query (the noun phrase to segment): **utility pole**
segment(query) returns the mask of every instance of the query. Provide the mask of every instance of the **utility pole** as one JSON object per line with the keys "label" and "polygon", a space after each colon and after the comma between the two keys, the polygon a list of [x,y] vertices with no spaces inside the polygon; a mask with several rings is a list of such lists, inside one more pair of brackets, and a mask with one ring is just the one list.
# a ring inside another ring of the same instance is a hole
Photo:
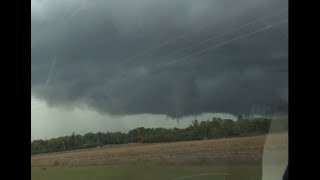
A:
{"label": "utility pole", "polygon": [[63,140],[62,139],[64,150],[65,152],[65,145]]}
{"label": "utility pole", "polygon": [[179,128],[179,119],[177,111],[176,112],[177,124]]}

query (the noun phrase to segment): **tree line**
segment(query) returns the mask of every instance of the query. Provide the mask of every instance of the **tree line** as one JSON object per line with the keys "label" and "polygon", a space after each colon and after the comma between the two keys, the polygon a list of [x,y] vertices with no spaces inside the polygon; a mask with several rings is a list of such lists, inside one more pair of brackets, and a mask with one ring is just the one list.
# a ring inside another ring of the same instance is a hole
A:
{"label": "tree line", "polygon": [[[119,132],[108,132],[88,133],[84,135],[76,134],[73,133],[69,136],[63,136],[58,138],[54,138],[46,140],[35,140],[31,142],[31,151],[32,155],[36,154],[71,150],[96,147],[106,145],[124,144],[133,143],[155,143],[162,142],[185,141],[193,140],[212,139],[246,136],[263,135],[268,133],[270,128],[271,120],[270,118],[244,118],[240,115],[236,121],[229,119],[213,118],[210,120],[199,122],[196,118],[188,127],[183,129],[175,128],[165,129],[167,128],[147,128],[141,127],[131,130],[127,133]],[[288,127],[287,124],[287,119],[277,119],[277,123],[280,124],[275,131],[286,131]]]}

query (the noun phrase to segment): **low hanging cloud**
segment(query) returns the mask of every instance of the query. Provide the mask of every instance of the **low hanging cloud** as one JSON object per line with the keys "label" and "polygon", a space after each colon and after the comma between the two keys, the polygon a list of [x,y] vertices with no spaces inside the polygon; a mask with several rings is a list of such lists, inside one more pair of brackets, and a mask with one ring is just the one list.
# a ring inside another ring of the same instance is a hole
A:
{"label": "low hanging cloud", "polygon": [[[165,114],[171,117],[178,117],[209,112],[221,112],[235,114],[249,114],[286,113],[288,81],[288,48],[286,16],[287,0],[246,0],[242,1],[202,0],[198,1],[184,0],[150,0],[117,1],[108,0],[86,1],[66,0],[53,1],[45,0],[32,0],[32,59],[31,63],[32,79],[32,96],[45,100],[48,105],[72,107],[83,105],[100,113],[115,115],[150,114]],[[261,22],[259,19],[269,15],[270,17]],[[228,34],[231,29],[236,31]],[[248,24],[242,28],[236,28]]]}

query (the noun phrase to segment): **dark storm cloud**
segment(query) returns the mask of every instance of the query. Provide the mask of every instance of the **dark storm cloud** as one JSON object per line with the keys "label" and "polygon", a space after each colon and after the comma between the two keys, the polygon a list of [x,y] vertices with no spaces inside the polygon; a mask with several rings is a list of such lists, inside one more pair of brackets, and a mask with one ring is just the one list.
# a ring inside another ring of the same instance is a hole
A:
{"label": "dark storm cloud", "polygon": [[[246,0],[238,1],[206,0],[192,1],[183,0],[171,1],[167,0],[101,1],[38,1],[34,0],[32,8],[32,94],[36,97],[44,99],[49,105],[58,106],[76,106],[80,104],[85,104],[89,107],[102,113],[117,114],[138,114],[142,113],[165,114],[174,117],[208,112],[249,113],[254,108],[273,107],[273,109],[259,110],[272,112],[281,111],[277,106],[287,99],[287,54],[288,48],[286,36],[287,27],[286,23],[232,42],[203,53],[188,57],[190,55],[237,37],[244,35],[277,21],[271,18],[263,22],[254,23],[235,34],[218,38],[196,46],[197,43],[254,20],[276,12],[282,12],[278,19],[286,15],[287,2],[275,0]],[[178,59],[176,63],[169,64]]]}

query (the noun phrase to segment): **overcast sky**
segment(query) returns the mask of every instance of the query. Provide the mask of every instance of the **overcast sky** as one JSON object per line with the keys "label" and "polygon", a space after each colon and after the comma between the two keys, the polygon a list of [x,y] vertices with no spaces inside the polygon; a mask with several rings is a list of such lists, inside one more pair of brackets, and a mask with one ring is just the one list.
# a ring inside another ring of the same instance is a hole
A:
{"label": "overcast sky", "polygon": [[197,115],[205,120],[214,113],[222,113],[228,117],[233,117],[239,115],[287,113],[288,87],[288,23],[287,0],[144,0],[55,0],[32,0],[31,69],[32,138],[50,138],[74,132],[81,133],[103,131],[125,131],[139,126],[152,127],[173,127],[177,125],[175,118],[182,117],[180,127],[186,126]]}

